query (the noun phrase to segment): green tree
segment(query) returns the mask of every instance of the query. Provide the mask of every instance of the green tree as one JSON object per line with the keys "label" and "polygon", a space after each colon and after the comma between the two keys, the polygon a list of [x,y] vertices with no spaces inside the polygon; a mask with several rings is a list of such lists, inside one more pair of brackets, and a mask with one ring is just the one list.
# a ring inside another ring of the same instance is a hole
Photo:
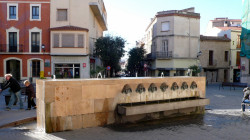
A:
{"label": "green tree", "polygon": [[121,70],[121,68],[119,64],[120,59],[124,56],[125,51],[124,49],[126,41],[123,38],[119,37],[107,36],[105,37],[101,37],[96,40],[95,45],[95,55],[99,57],[100,58],[102,62],[104,67],[110,66],[111,68],[110,73],[111,71],[111,76],[113,72],[117,72]]}
{"label": "green tree", "polygon": [[199,74],[201,72],[198,66],[197,65],[193,65],[188,68],[192,70],[192,76],[198,76],[198,72]]}
{"label": "green tree", "polygon": [[132,48],[128,53],[129,57],[128,61],[127,70],[130,71],[131,75],[135,75],[135,74],[137,71],[139,75],[143,75],[143,64],[144,56],[146,52],[146,50],[142,47],[134,47],[136,48]]}

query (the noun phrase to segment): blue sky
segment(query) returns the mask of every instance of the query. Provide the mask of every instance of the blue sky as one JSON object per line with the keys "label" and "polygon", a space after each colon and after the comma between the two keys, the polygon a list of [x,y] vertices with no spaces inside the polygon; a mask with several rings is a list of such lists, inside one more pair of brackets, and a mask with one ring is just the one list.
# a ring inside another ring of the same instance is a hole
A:
{"label": "blue sky", "polygon": [[242,0],[104,0],[107,12],[108,31],[106,33],[116,36],[120,36],[127,40],[126,51],[135,46],[135,41],[140,40],[143,36],[146,28],[150,21],[150,18],[153,18],[158,11],[175,10],[179,10],[191,7],[195,7],[195,12],[200,13],[201,17],[200,22],[200,30],[202,35],[205,32],[208,21],[213,19],[217,17],[227,17],[231,19],[241,19],[242,10]]}

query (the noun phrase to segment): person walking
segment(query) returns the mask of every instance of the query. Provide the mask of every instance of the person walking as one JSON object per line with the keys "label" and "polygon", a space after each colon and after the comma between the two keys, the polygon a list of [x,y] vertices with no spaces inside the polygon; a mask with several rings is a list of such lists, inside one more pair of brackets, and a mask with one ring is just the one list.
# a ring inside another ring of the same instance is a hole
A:
{"label": "person walking", "polygon": [[35,95],[34,88],[32,84],[27,80],[26,81],[25,79],[24,84],[26,87],[26,94],[28,97],[28,108],[25,110],[31,110],[31,107],[33,107],[33,109],[36,109],[36,105],[34,101]]}
{"label": "person walking", "polygon": [[11,96],[10,101],[7,107],[6,108],[7,111],[11,110],[11,108],[14,103],[17,97],[20,107],[20,109],[23,109],[23,103],[21,99],[21,87],[17,80],[12,77],[12,74],[7,74],[6,73],[5,78],[7,82],[3,85],[2,89],[0,89],[0,93],[1,92],[6,89],[9,88],[13,91],[9,93],[11,94]]}

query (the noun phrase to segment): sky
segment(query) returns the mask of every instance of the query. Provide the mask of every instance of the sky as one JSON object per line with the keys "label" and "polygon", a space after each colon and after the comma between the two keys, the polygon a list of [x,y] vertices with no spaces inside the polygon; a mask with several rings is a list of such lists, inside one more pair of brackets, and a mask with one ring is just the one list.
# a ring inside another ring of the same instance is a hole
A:
{"label": "sky", "polygon": [[209,20],[213,20],[214,18],[221,17],[227,17],[230,19],[241,19],[242,11],[242,0],[104,0],[105,8],[106,6],[107,16],[108,30],[103,34],[109,34],[113,36],[119,36],[123,38],[127,41],[126,44],[126,51],[128,51],[132,48],[137,44],[135,42],[142,39],[144,35],[146,28],[149,24],[152,17],[153,19],[157,12],[161,11],[174,10],[180,10],[192,7],[194,7],[196,13],[200,13],[201,18],[200,21],[200,33],[204,35]]}

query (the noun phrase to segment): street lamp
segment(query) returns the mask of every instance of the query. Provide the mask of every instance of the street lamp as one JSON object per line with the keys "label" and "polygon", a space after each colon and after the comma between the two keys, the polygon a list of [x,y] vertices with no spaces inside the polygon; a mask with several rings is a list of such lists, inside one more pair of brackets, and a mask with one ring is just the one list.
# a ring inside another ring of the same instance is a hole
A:
{"label": "street lamp", "polygon": [[202,55],[202,52],[200,50],[197,54],[197,58]]}
{"label": "street lamp", "polygon": [[41,47],[43,52],[45,52],[45,45],[43,43]]}

